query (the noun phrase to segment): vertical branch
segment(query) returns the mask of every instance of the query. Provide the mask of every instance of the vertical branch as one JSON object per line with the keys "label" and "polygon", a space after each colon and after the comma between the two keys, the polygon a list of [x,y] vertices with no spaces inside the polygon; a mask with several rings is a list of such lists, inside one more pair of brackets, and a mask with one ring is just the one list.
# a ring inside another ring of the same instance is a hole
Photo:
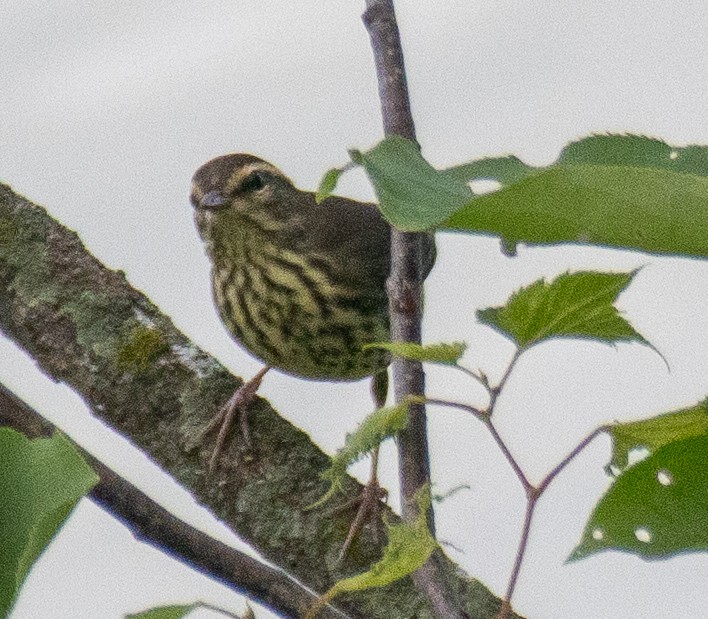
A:
{"label": "vertical branch", "polygon": [[[367,0],[363,19],[371,38],[378,80],[385,135],[397,134],[415,141],[415,131],[410,108],[402,50],[392,0]],[[391,272],[387,283],[392,340],[421,343],[421,303],[422,289],[420,269],[421,259],[421,234],[399,232],[393,228],[391,248]],[[416,508],[412,499],[416,491],[430,480],[425,411],[422,405],[411,406],[408,428],[399,437],[402,507],[404,518],[415,517]],[[422,395],[424,391],[424,376],[421,363],[395,358],[393,363],[394,390],[397,402],[409,395]]]}
{"label": "vertical branch", "polygon": [[414,141],[416,139],[408,92],[402,48],[392,0],[366,0],[366,10],[362,18],[371,38],[378,81],[384,131],[386,135],[399,135]]}
{"label": "vertical branch", "polygon": [[[401,43],[392,0],[367,0],[363,20],[371,38],[376,68],[385,135],[396,134],[415,141],[415,130],[410,107]],[[392,341],[421,343],[422,293],[421,270],[422,234],[406,233],[393,229],[391,245],[391,271],[387,284]],[[430,472],[425,409],[423,405],[410,406],[408,427],[398,436],[399,466],[403,516],[405,520],[413,520],[417,514],[417,507],[413,498],[417,490],[430,482]],[[463,619],[465,616],[446,582],[437,553],[413,576],[416,587],[425,593],[439,617],[447,619]],[[396,358],[393,363],[394,392],[398,403],[408,395],[424,395],[424,375],[421,363]],[[434,532],[433,509],[429,513],[429,524]]]}

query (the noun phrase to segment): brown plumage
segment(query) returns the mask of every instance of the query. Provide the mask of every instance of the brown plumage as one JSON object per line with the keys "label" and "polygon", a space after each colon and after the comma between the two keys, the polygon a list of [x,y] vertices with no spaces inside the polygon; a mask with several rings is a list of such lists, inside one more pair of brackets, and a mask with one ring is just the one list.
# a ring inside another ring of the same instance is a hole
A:
{"label": "brown plumage", "polygon": [[[364,343],[389,340],[388,310],[385,283],[390,267],[390,228],[374,205],[336,196],[317,204],[313,193],[300,190],[273,165],[249,154],[233,154],[212,159],[194,174],[191,197],[196,223],[212,263],[212,282],[215,301],[223,322],[235,340],[268,365],[302,377],[333,380],[352,380],[375,374],[385,369],[390,359],[382,350],[362,350]],[[432,237],[426,242],[423,272],[427,276],[435,256]]]}
{"label": "brown plumage", "polygon": [[[380,349],[362,349],[365,343],[390,340],[386,283],[390,268],[390,228],[374,205],[340,197],[331,197],[317,204],[313,193],[301,191],[273,165],[249,154],[233,154],[215,158],[198,169],[193,178],[191,196],[197,227],[212,263],[213,296],[222,321],[236,341],[267,365],[252,379],[240,387],[205,430],[204,435],[220,427],[208,468],[213,471],[235,415],[240,412],[244,441],[250,444],[246,410],[270,366],[301,377],[329,380],[354,380],[372,375],[372,390],[377,406],[382,406],[386,398],[389,355]],[[346,552],[365,519],[377,515],[384,492],[377,483],[378,448],[373,451],[371,478],[362,495],[358,511],[341,549],[340,560]],[[432,267],[436,253],[432,235],[424,238],[422,273],[425,278]]]}

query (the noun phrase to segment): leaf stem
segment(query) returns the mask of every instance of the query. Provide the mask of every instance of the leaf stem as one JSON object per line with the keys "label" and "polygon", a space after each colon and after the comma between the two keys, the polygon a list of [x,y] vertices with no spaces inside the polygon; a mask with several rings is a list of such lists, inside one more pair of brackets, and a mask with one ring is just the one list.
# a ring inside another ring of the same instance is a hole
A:
{"label": "leaf stem", "polygon": [[458,402],[425,397],[425,402],[432,405],[455,408],[468,412],[480,419],[486,417],[486,414],[482,411],[470,405]]}
{"label": "leaf stem", "polygon": [[518,478],[528,497],[533,487],[517,461],[503,439],[494,426],[490,417],[486,415],[483,420],[485,424],[500,450],[503,454]]}
{"label": "leaf stem", "polygon": [[488,388],[490,395],[490,401],[487,410],[488,417],[491,417],[493,413],[499,396],[505,387],[512,372],[517,362],[524,350],[520,348],[517,348],[502,378],[496,387]]}
{"label": "leaf stem", "polygon": [[491,394],[491,388],[489,382],[484,374],[476,372],[460,364],[456,364],[452,367],[454,367],[465,374],[472,378],[484,387],[487,392]]}
{"label": "leaf stem", "polygon": [[548,486],[563,469],[598,435],[609,430],[611,426],[605,425],[598,427],[585,437],[555,468],[551,470],[541,482],[537,488],[539,496],[543,493]]}

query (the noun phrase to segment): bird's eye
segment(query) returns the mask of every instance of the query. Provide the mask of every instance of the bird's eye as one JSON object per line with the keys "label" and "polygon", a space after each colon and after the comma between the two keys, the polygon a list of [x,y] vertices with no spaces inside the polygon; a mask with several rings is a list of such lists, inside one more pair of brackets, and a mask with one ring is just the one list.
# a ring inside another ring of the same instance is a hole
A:
{"label": "bird's eye", "polygon": [[259,172],[253,172],[245,179],[241,185],[241,191],[256,191],[262,189],[265,185],[265,179],[263,174]]}

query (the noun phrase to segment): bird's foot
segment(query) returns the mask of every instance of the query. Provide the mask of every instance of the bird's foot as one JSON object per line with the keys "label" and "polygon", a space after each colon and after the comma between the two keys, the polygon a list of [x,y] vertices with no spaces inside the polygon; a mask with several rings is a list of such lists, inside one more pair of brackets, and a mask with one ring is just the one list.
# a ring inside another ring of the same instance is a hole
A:
{"label": "bird's foot", "polygon": [[[382,502],[386,500],[388,496],[387,490],[379,485],[378,481],[375,475],[373,475],[359,496],[339,507],[335,512],[342,512],[358,505],[358,508],[338,557],[338,564],[342,563],[357,534],[361,531],[364,525],[369,521],[377,523],[381,520]],[[378,528],[374,528],[375,535],[378,535]]]}
{"label": "bird's foot", "polygon": [[199,444],[218,428],[218,432],[214,448],[209,460],[208,469],[210,473],[215,470],[216,464],[225,444],[229,431],[238,415],[243,441],[246,447],[250,449],[252,444],[247,414],[247,408],[254,398],[266,373],[271,368],[267,366],[262,369],[251,379],[239,387],[202,432],[198,440]]}

